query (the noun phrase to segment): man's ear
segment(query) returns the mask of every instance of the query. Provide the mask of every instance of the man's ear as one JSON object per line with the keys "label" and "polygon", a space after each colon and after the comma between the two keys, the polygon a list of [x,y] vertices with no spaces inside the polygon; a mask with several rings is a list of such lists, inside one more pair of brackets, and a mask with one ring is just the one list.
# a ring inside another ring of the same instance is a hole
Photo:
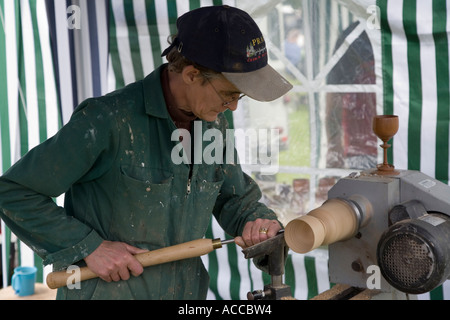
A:
{"label": "man's ear", "polygon": [[200,75],[201,75],[200,71],[198,69],[191,65],[187,65],[189,66],[184,67],[182,71],[182,75],[183,81],[187,84],[192,84],[200,79]]}

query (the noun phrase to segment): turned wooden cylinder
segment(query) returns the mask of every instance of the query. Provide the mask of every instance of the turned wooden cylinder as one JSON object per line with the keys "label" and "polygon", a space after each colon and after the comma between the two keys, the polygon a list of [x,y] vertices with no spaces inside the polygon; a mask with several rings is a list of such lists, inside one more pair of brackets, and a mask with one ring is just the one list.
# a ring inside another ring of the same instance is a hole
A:
{"label": "turned wooden cylinder", "polygon": [[360,223],[360,215],[355,211],[355,207],[345,200],[339,199],[329,199],[322,206],[313,210],[307,214],[289,222],[285,229],[285,239],[289,247],[294,251],[298,253],[306,253],[313,250],[322,245],[330,244],[342,240],[348,239],[357,233]]}

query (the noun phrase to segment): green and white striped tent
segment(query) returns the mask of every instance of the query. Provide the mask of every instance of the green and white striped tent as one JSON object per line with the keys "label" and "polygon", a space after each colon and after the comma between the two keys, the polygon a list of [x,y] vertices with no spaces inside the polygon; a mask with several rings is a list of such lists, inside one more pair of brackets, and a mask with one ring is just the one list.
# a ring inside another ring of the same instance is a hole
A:
{"label": "green and white striped tent", "polygon": [[381,25],[384,31],[382,35],[383,49],[384,108],[386,113],[397,114],[402,119],[398,133],[394,141],[393,158],[398,167],[421,171],[446,183],[449,179],[449,107],[450,103],[449,90],[449,44],[448,33],[450,29],[450,22],[447,15],[450,10],[448,2],[443,0],[426,1],[422,0],[413,1],[379,1],[382,16]]}
{"label": "green and white striped tent", "polygon": [[[310,178],[310,210],[317,204],[314,199],[318,179],[323,176],[344,176],[353,168],[326,168],[325,161],[326,147],[324,94],[332,92],[355,92],[376,94],[376,113],[398,114],[401,120],[399,134],[395,137],[390,158],[397,168],[418,170],[447,183],[449,170],[449,71],[447,2],[443,0],[288,0],[284,1],[256,0],[95,0],[0,0],[0,98],[1,172],[5,171],[28,150],[55,133],[68,119],[74,107],[85,98],[101,95],[144,77],[163,61],[159,54],[167,45],[167,37],[175,32],[175,19],[186,11],[202,6],[226,4],[238,6],[251,14],[262,28],[267,40],[272,64],[282,72],[289,72],[295,86],[289,98],[306,104],[309,144],[306,165],[280,164],[280,172]],[[237,247],[229,246],[203,257],[212,279],[208,299],[245,299],[248,291],[262,288],[270,278],[245,260]],[[319,249],[305,255],[290,253],[286,265],[285,282],[291,286],[296,299],[308,299],[330,287],[327,274],[327,250]],[[375,83],[327,84],[327,76],[352,44],[364,31],[368,35],[373,50]],[[2,222],[2,273],[3,287],[9,284],[12,264],[37,265],[40,269],[38,280],[42,281],[47,270],[42,270],[42,261],[19,241],[15,242],[7,227]],[[289,61],[282,42],[291,26],[298,27],[302,34],[302,66],[295,65]],[[444,286],[420,298],[444,299],[448,297]],[[222,238],[227,237],[213,220],[207,237]],[[355,20],[360,24],[335,48],[339,36]],[[289,148],[306,148],[295,139],[291,137]],[[19,251],[14,262],[9,260],[13,244]],[[236,112],[233,119],[236,124],[241,123],[242,113]],[[244,101],[240,109],[250,108],[252,103]]]}
{"label": "green and white striped tent", "polygon": [[[60,127],[61,122],[50,42],[45,2],[41,1],[0,1],[0,113],[1,155],[0,159],[2,173],[6,170],[31,148],[55,134]],[[7,285],[10,274],[8,267],[13,264],[10,260],[11,234],[2,221],[2,249],[3,283]],[[37,279],[42,281],[42,262],[38,256],[33,254],[29,248],[19,245],[18,250],[19,262],[24,265],[36,265],[40,271]]]}

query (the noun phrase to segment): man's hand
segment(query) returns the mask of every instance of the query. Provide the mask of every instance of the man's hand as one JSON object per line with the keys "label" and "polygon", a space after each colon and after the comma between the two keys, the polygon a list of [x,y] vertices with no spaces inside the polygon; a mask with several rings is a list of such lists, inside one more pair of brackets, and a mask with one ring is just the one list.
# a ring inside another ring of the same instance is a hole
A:
{"label": "man's hand", "polygon": [[237,244],[243,248],[246,248],[261,242],[275,236],[281,228],[281,226],[279,222],[275,220],[261,219],[255,219],[257,220],[248,222],[245,226],[241,237],[236,237],[235,240],[236,244]]}
{"label": "man's hand", "polygon": [[130,277],[130,273],[134,276],[138,276],[143,272],[143,268],[133,255],[146,252],[148,251],[134,247],[122,242],[103,241],[99,247],[84,259],[88,267],[102,279],[107,282],[123,280],[128,280]]}

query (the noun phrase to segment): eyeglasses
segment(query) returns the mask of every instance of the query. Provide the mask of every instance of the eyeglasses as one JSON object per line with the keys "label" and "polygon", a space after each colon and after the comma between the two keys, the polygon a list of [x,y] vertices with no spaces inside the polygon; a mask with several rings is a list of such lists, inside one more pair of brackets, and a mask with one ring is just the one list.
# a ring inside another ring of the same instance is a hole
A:
{"label": "eyeglasses", "polygon": [[244,94],[240,94],[239,97],[233,99],[229,101],[226,101],[222,96],[217,90],[211,82],[208,77],[205,77],[205,78],[211,86],[213,89],[223,102],[222,105],[223,107],[227,107],[231,104],[240,100],[247,95]]}

